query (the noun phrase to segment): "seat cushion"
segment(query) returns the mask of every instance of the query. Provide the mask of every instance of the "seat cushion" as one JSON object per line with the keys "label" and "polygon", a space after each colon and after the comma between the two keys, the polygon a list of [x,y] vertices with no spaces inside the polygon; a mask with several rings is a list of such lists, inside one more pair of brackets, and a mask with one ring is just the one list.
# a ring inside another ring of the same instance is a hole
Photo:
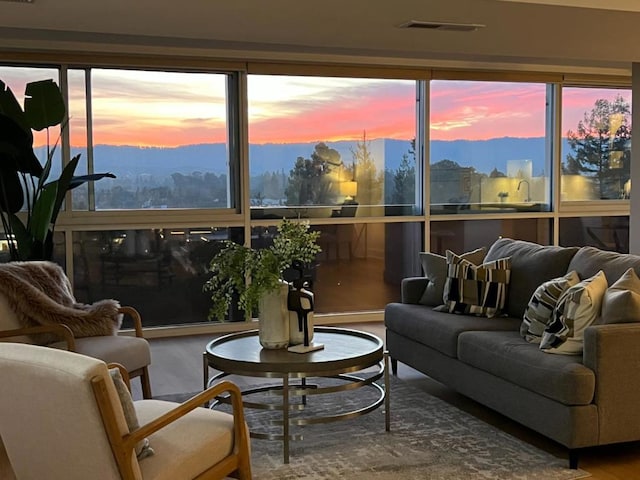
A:
{"label": "seat cushion", "polygon": [[[101,359],[106,363],[118,363],[123,365],[128,372],[131,372],[149,365],[151,362],[150,349],[147,340],[143,338],[121,335],[123,336],[107,336],[85,337],[75,339],[76,352],[82,354],[95,358]],[[66,349],[66,342],[57,342],[48,346],[61,349]]]}
{"label": "seat cushion", "polygon": [[[155,454],[139,461],[142,477],[157,480],[173,480],[183,478],[194,478],[210,467],[218,463],[232,452],[234,439],[233,428],[233,416],[226,413],[199,407],[148,437]],[[178,406],[176,403],[156,400],[142,400],[134,402],[140,424],[143,425]]]}
{"label": "seat cushion", "polygon": [[549,355],[539,349],[538,345],[529,343],[520,336],[519,332],[503,332],[464,332],[459,335],[458,355],[460,360],[465,363],[529,390],[540,394],[566,405],[587,405],[592,402],[595,391],[595,375],[593,371],[582,364],[582,355]]}
{"label": "seat cushion", "polygon": [[418,305],[412,305],[396,303],[386,305],[385,312],[385,324],[387,329],[430,347],[453,358],[457,358],[458,336],[463,331],[488,330],[498,330],[519,331],[520,319],[505,317],[498,317],[490,318],[436,311],[429,307]]}

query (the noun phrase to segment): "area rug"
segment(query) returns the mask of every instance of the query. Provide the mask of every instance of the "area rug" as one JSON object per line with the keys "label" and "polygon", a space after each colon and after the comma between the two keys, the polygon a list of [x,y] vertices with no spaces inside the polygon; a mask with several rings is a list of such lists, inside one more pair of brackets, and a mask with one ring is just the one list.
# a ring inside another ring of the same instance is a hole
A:
{"label": "area rug", "polygon": [[[283,464],[282,442],[276,440],[252,439],[252,467],[255,480],[327,480],[332,479],[373,480],[572,480],[591,476],[586,471],[569,469],[567,458],[557,458],[498,429],[393,376],[391,382],[391,432],[385,432],[383,407],[360,417],[331,423],[291,427],[291,432],[302,435],[303,439],[290,442],[290,464]],[[332,395],[309,396],[304,414],[319,414],[331,411],[347,411],[365,406],[375,398],[376,392],[370,388]],[[251,429],[276,434],[280,427],[271,425],[271,421],[277,420],[277,413],[246,409],[247,419]],[[261,399],[268,402],[278,402],[279,398],[272,396]]]}

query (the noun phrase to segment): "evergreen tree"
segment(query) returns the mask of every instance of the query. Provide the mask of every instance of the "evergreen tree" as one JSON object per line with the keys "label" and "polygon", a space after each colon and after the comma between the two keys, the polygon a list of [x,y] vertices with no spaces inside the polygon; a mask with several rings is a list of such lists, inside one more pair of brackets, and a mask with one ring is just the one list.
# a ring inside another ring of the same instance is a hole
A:
{"label": "evergreen tree", "polygon": [[340,154],[334,149],[328,147],[324,142],[316,144],[310,158],[298,157],[293,168],[290,173],[288,184],[285,191],[287,205],[322,205],[335,203],[337,195],[329,175],[334,168],[342,165]]}
{"label": "evergreen tree", "polygon": [[591,111],[585,112],[583,120],[579,121],[576,131],[568,130],[567,139],[572,152],[567,155],[563,168],[563,172],[569,174],[577,174],[595,178],[599,186],[601,198],[619,198],[621,186],[629,177],[630,171],[630,141],[631,137],[630,116],[630,105],[620,95],[613,100],[597,99]]}

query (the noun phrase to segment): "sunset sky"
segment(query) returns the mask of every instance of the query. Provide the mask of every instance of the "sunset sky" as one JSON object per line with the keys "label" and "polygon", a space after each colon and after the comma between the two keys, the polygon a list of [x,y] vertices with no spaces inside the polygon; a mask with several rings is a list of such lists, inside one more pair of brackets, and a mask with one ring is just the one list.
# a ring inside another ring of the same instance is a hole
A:
{"label": "sunset sky", "polygon": [[[409,81],[251,75],[249,79],[249,143],[298,143],[361,139],[364,131],[369,139],[381,138],[410,139],[415,138],[415,82]],[[119,71],[95,69],[92,75],[94,144],[150,146],[176,146],[190,144],[226,142],[225,76],[221,74]],[[435,140],[478,140],[499,137],[544,137],[545,85],[489,82],[431,81],[431,138]],[[612,99],[618,91],[630,102],[630,91],[575,88],[564,90],[562,130],[573,129],[598,98]],[[84,103],[84,72],[71,69],[69,79],[72,144],[84,145],[86,118]],[[57,77],[56,70],[0,67],[0,79],[8,83],[21,103],[26,81]]]}

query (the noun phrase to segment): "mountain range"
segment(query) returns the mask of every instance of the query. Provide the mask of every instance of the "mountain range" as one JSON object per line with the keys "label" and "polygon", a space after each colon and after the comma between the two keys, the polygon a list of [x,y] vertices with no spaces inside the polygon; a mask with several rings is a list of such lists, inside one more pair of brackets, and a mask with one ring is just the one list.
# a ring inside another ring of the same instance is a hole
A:
{"label": "mountain range", "polygon": [[[145,147],[98,145],[94,147],[94,166],[96,172],[113,172],[120,178],[138,178],[142,176],[167,177],[176,172],[187,176],[196,172],[222,174],[227,173],[227,145],[220,143],[165,147]],[[521,138],[503,137],[484,140],[432,140],[430,155],[432,164],[444,159],[452,160],[463,166],[473,166],[478,171],[488,174],[495,169],[506,173],[508,160],[531,160],[533,176],[548,173],[545,163],[545,138]],[[260,175],[267,172],[289,173],[298,157],[310,158],[317,143],[249,144],[250,176]],[[386,139],[376,139],[368,142],[368,148],[379,163],[377,168],[397,169],[404,155],[408,155],[411,163],[413,159],[409,152],[411,144],[408,140]],[[343,163],[348,166],[353,162],[353,152],[357,150],[357,141],[339,141],[326,144],[338,152]],[[567,141],[563,138],[563,152],[569,151]],[[72,154],[85,153],[74,148]]]}

